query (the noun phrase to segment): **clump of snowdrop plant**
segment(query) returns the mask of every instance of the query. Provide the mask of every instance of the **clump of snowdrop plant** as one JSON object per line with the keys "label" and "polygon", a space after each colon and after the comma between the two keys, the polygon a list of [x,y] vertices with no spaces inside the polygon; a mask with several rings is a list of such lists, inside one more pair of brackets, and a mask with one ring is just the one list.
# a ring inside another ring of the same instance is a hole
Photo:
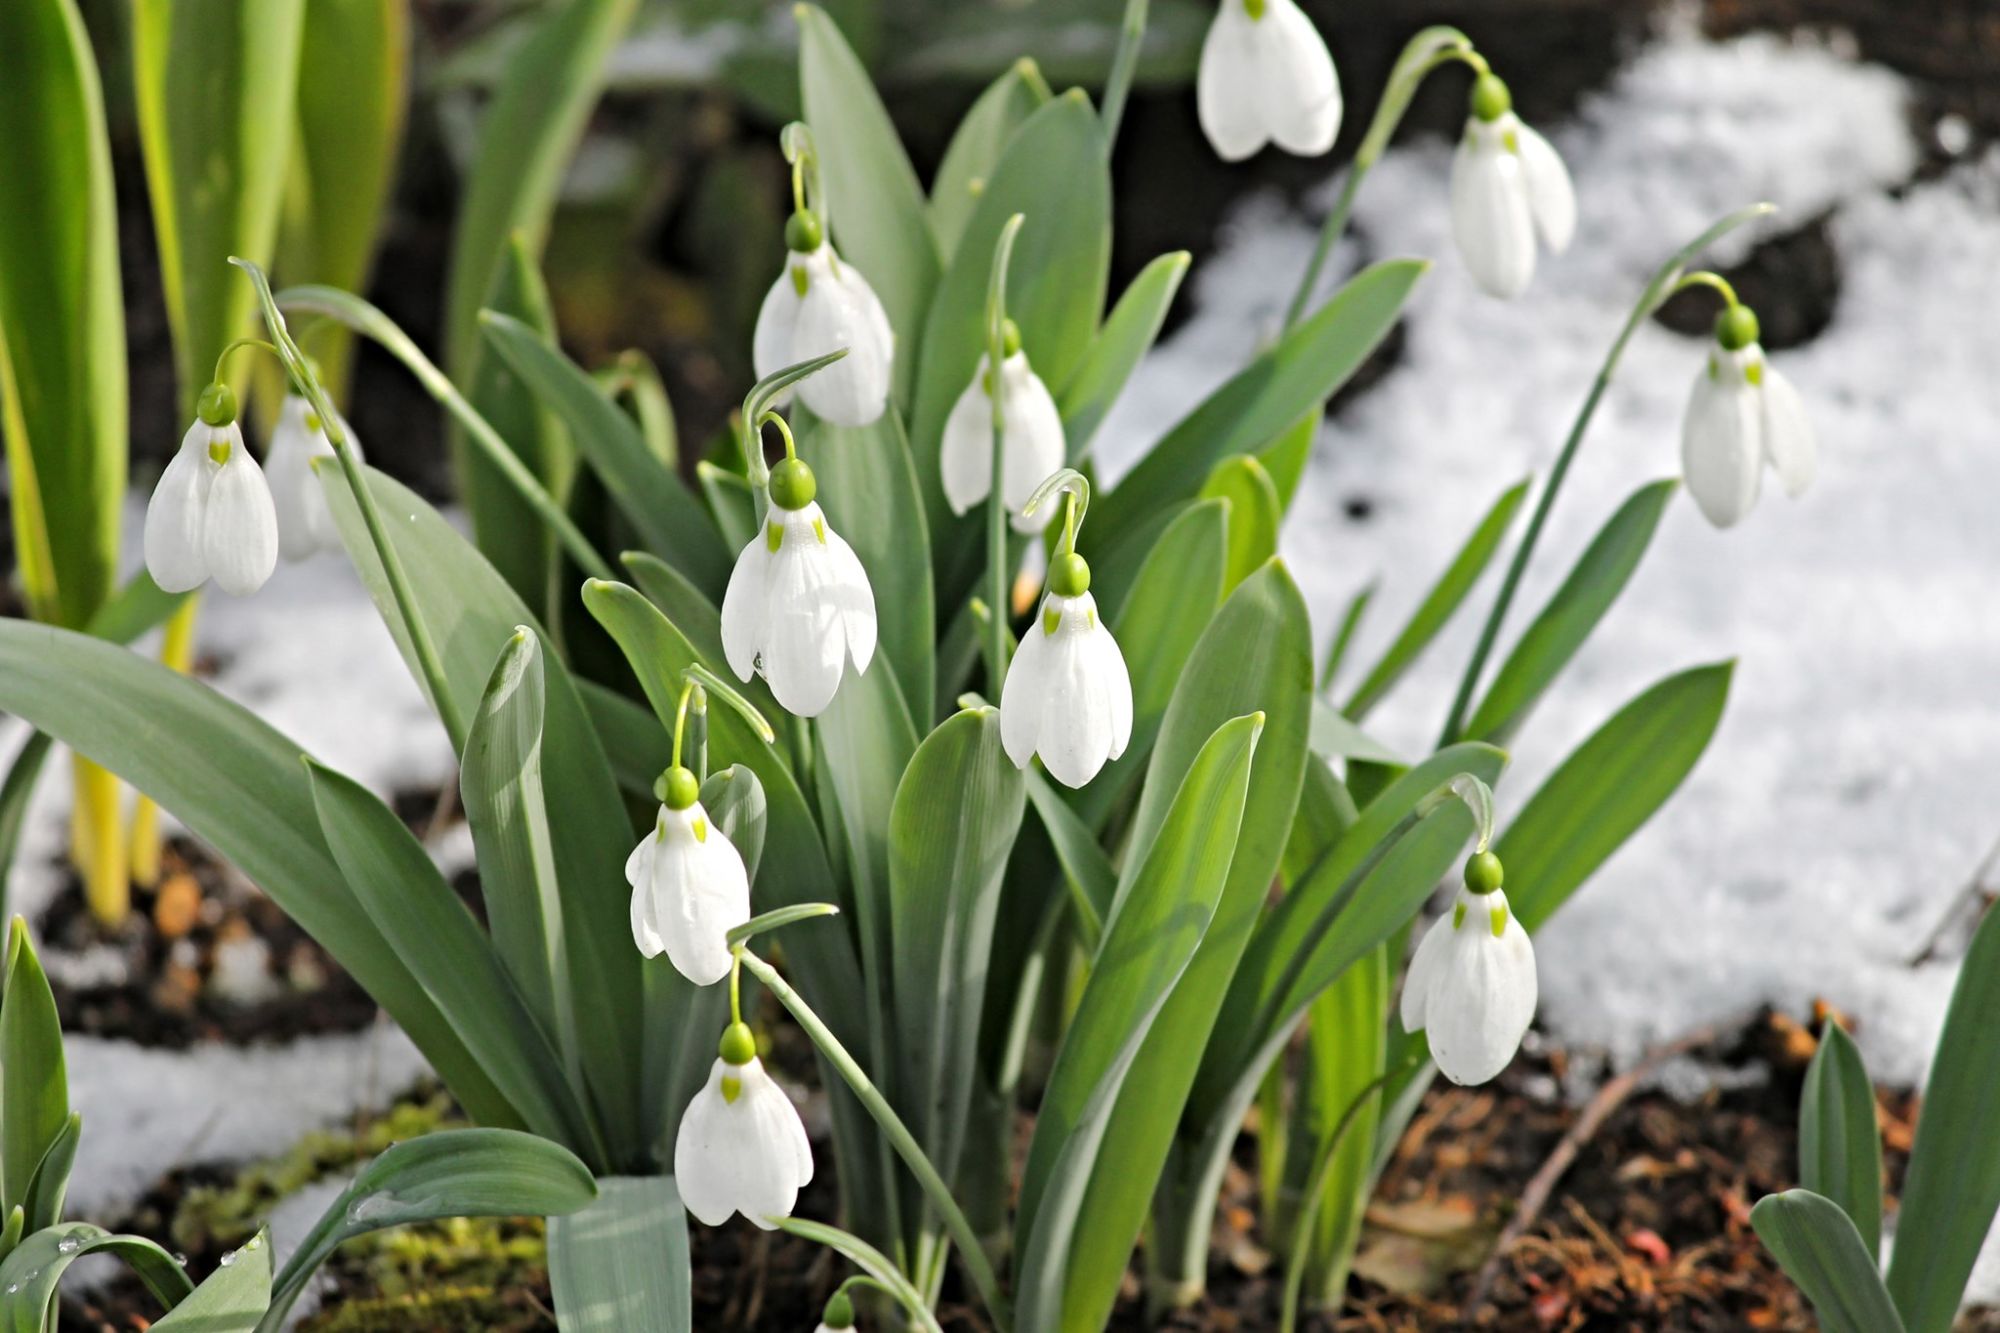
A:
{"label": "clump of snowdrop plant", "polygon": [[1754,312],[1727,294],[1728,303],[1717,317],[1714,339],[1692,389],[1684,419],[1682,438],[1683,471],[1689,490],[1704,516],[1719,529],[1734,526],[1755,507],[1766,467],[1775,472],[1788,496],[1796,499],[1809,487],[1817,467],[1817,443],[1801,397],[1787,378],[1767,360],[1758,340],[1759,326]]}
{"label": "clump of snowdrop plant", "polygon": [[211,579],[226,592],[244,596],[261,588],[275,569],[279,548],[279,529],[272,495],[262,470],[246,446],[238,419],[236,397],[226,384],[212,382],[200,395],[195,419],[149,500],[144,529],[145,565],[156,583],[166,592],[189,592]]}
{"label": "clump of snowdrop plant", "polygon": [[1271,142],[1300,156],[1318,156],[1331,150],[1341,125],[1343,102],[1336,68],[1324,39],[1294,0],[1221,0],[1204,40],[1197,72],[1197,108],[1202,129],[1218,155],[1229,162],[1247,159]]}
{"label": "clump of snowdrop plant", "polygon": [[1496,297],[1513,298],[1527,289],[1534,275],[1538,243],[1556,255],[1566,250],[1574,236],[1577,210],[1574,189],[1566,167],[1547,140],[1513,113],[1511,92],[1500,77],[1485,71],[1473,82],[1468,120],[1452,164],[1451,211],[1454,238],[1467,269],[1481,289]]}
{"label": "clump of snowdrop plant", "polygon": [[1499,857],[1482,848],[1466,864],[1462,885],[1449,912],[1433,924],[1411,960],[1405,976],[1401,1002],[1401,1020],[1406,1031],[1425,1031],[1431,1056],[1448,1079],[1462,1085],[1488,1082],[1510,1063],[1531,1022],[1537,1001],[1537,977],[1532,943],[1508,905]]}
{"label": "clump of snowdrop plant", "polygon": [[[336,457],[321,420],[306,399],[295,393],[288,393],[281,404],[278,421],[272,432],[264,469],[271,491],[277,523],[280,556],[287,561],[300,561],[320,552],[340,549],[340,540],[312,461]],[[347,444],[358,460],[364,456],[361,446],[350,425],[340,422]]]}
{"label": "clump of snowdrop plant", "polygon": [[[1004,503],[1013,514],[1017,532],[1039,532],[1053,515],[1045,507],[1038,519],[1024,512],[1040,485],[1063,467],[1066,449],[1061,415],[1048,388],[1032,368],[1015,323],[1006,322],[1005,348],[997,383],[1002,429],[1002,486]],[[954,514],[963,514],[986,499],[991,487],[991,463],[996,384],[989,357],[982,356],[975,374],[958,399],[944,425],[940,459],[941,485]]]}

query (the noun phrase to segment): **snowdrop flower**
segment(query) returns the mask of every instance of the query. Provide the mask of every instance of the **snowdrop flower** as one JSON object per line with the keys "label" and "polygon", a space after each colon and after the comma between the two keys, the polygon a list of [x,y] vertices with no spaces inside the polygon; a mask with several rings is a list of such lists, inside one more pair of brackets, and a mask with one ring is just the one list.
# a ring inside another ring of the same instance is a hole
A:
{"label": "snowdrop flower", "polygon": [[842,678],[844,661],[851,660],[857,673],[865,672],[876,648],[877,620],[873,595],[866,573],[851,547],[829,526],[814,499],[816,484],[808,465],[793,456],[772,469],[769,486],[771,505],[763,531],[742,550],[727,586],[721,612],[724,647],[729,667],[744,681],[760,670],[780,706],[801,717],[816,716],[830,704]]}
{"label": "snowdrop flower", "polygon": [[1426,1030],[1432,1057],[1449,1080],[1462,1085],[1483,1083],[1498,1075],[1512,1059],[1533,1017],[1538,991],[1535,959],[1528,935],[1507,905],[1499,859],[1491,852],[1478,852],[1466,863],[1465,882],[1450,913],[1433,924],[1409,965],[1401,998],[1401,1020],[1406,1031]]}
{"label": "snowdrop flower", "polygon": [[1322,155],[1332,147],[1342,119],[1343,103],[1335,66],[1324,40],[1294,0],[1223,0],[1203,43],[1198,69],[1197,106],[1201,127],[1217,154],[1228,162],[1246,159],[1272,141],[1291,153],[1306,156]]}
{"label": "snowdrop flower", "polygon": [[743,859],[728,838],[712,824],[699,800],[699,786],[692,771],[678,765],[667,770],[655,788],[662,801],[654,830],[639,841],[626,862],[625,875],[632,888],[630,915],[635,944],[647,959],[666,952],[675,968],[698,987],[716,983],[729,973],[733,962],[726,933],[750,919],[750,891]]}
{"label": "snowdrop flower", "polygon": [[802,210],[793,214],[785,230],[789,259],[761,307],[753,335],[753,362],[759,378],[842,347],[848,355],[803,381],[797,390],[805,405],[820,418],[841,426],[863,426],[877,420],[885,408],[890,386],[894,339],[886,314],[865,276],[838,257],[815,214]]}
{"label": "snowdrop flower", "polygon": [[1049,774],[1065,785],[1077,789],[1091,780],[1109,760],[1120,757],[1129,742],[1133,719],[1131,684],[1125,661],[1111,632],[1101,624],[1089,587],[1088,564],[1070,549],[1053,557],[1046,595],[1036,624],[1026,632],[1002,688],[1001,713],[1003,745],[1012,761],[1024,769],[1032,755],[1039,753]]}
{"label": "snowdrop flower", "polygon": [[1513,114],[1507,85],[1489,72],[1474,81],[1470,115],[1454,160],[1451,184],[1451,215],[1456,244],[1476,284],[1490,295],[1510,299],[1525,290],[1534,275],[1537,237],[1553,253],[1563,253],[1573,237],[1576,220],[1575,194],[1567,169],[1548,141]]}
{"label": "snowdrop flower", "polygon": [[174,593],[191,591],[212,577],[225,592],[241,596],[257,591],[274,572],[278,551],[278,532],[272,497],[262,471],[246,446],[237,420],[235,394],[224,384],[210,384],[199,398],[197,415],[149,501],[144,530],[145,559],[149,573],[163,590]]}
{"label": "snowdrop flower", "polygon": [[[311,465],[314,458],[334,456],[334,451],[316,414],[307,400],[294,394],[285,396],[264,465],[277,515],[280,556],[288,562],[296,562],[319,552],[340,549],[341,541],[324,493]],[[347,444],[359,462],[361,455],[360,443],[344,419],[339,422]]]}
{"label": "snowdrop flower", "polygon": [[764,1230],[775,1229],[770,1218],[790,1215],[800,1191],[813,1177],[811,1148],[799,1113],[785,1092],[772,1080],[755,1055],[755,1044],[748,1027],[737,1021],[726,1030],[708,1081],[688,1105],[680,1124],[674,1152],[674,1175],[681,1198],[688,1211],[707,1225],[720,1226],[735,1212]]}
{"label": "snowdrop flower", "polygon": [[[1014,529],[1029,534],[1045,527],[1052,510],[1045,510],[1039,520],[1020,513],[1042,482],[1064,465],[1066,447],[1060,415],[1053,398],[1021,349],[1019,330],[1010,319],[1006,326],[1006,345],[998,384],[1003,427],[1002,464],[1003,501],[1015,515]],[[973,378],[957,401],[944,426],[941,449],[941,484],[952,511],[959,515],[986,500],[991,486],[992,418],[992,378],[989,358],[982,357]]]}
{"label": "snowdrop flower", "polygon": [[1816,442],[1802,399],[1790,382],[1768,362],[1758,342],[1759,324],[1750,308],[1733,303],[1718,316],[1715,345],[1711,347],[1703,370],[1696,378],[1684,418],[1682,447],[1685,482],[1702,513],[1717,528],[1728,528],[1748,514],[1758,499],[1764,466],[1772,466],[1789,497],[1796,498],[1808,488],[1816,471]]}

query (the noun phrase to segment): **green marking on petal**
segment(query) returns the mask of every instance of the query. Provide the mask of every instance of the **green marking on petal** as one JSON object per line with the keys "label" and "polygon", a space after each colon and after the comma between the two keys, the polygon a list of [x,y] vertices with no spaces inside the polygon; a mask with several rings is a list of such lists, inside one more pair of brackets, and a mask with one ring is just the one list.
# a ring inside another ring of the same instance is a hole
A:
{"label": "green marking on petal", "polygon": [[719,1085],[723,1097],[726,1103],[733,1105],[740,1096],[742,1091],[741,1080],[733,1076],[726,1075],[721,1078]]}
{"label": "green marking on petal", "polygon": [[1267,9],[1267,0],[1245,0],[1245,10],[1252,21],[1261,20]]}
{"label": "green marking on petal", "polygon": [[1046,636],[1051,636],[1056,633],[1061,621],[1061,611],[1052,605],[1044,609],[1042,617],[1043,630]]}
{"label": "green marking on petal", "polygon": [[1508,917],[1508,908],[1503,904],[1495,904],[1489,911],[1491,930],[1494,937],[1498,938],[1503,937]]}
{"label": "green marking on petal", "polygon": [[1503,143],[1507,151],[1516,155],[1520,155],[1520,148],[1518,136],[1515,131],[1509,130],[1503,134]]}
{"label": "green marking on petal", "polygon": [[232,441],[226,438],[211,439],[208,445],[207,451],[211,460],[218,465],[225,464],[229,461],[233,451]]}
{"label": "green marking on petal", "polygon": [[1453,914],[1453,929],[1455,930],[1462,926],[1466,913],[1466,905],[1462,903],[1454,903]]}
{"label": "green marking on petal", "polygon": [[783,525],[776,523],[767,523],[766,537],[768,550],[774,554],[781,549],[783,542]]}
{"label": "green marking on petal", "polygon": [[307,430],[314,433],[320,432],[323,428],[323,424],[320,418],[316,413],[309,412],[304,415],[304,423]]}
{"label": "green marking on petal", "polygon": [[691,826],[694,836],[698,842],[705,843],[708,830],[705,820],[698,818],[692,821]]}
{"label": "green marking on petal", "polygon": [[1754,386],[1760,386],[1764,383],[1765,373],[1764,363],[1760,360],[1751,362],[1743,369],[1746,382]]}
{"label": "green marking on petal", "polygon": [[817,539],[820,545],[826,545],[826,532],[823,518],[814,518],[813,523],[813,528]]}
{"label": "green marking on petal", "polygon": [[810,284],[810,278],[804,266],[800,265],[791,267],[791,274],[793,285],[798,296],[802,298],[807,295]]}
{"label": "green marking on petal", "polygon": [[1094,629],[1097,625],[1094,608],[1086,613],[1086,624],[1088,628]]}

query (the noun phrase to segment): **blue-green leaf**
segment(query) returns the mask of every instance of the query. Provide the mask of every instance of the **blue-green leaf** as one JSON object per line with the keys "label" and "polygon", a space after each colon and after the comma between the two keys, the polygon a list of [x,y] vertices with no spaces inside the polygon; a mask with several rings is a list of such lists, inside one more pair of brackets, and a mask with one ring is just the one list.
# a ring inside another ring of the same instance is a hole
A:
{"label": "blue-green leaf", "polygon": [[1837,1204],[1850,1218],[1871,1257],[1879,1255],[1882,1209],[1882,1167],[1881,1138],[1875,1096],[1858,1048],[1838,1023],[1829,1020],[1808,1069],[1801,1099],[1799,1127],[1800,1184]]}
{"label": "blue-green leaf", "polygon": [[[1760,1239],[1812,1302],[1823,1333],[1903,1333],[1905,1325],[1852,1221],[1836,1204],[1806,1189],[1765,1196],[1751,1209],[1751,1222]],[[1951,1294],[1940,1328],[1948,1326],[1958,1300],[1955,1292]],[[1980,1237],[1973,1236],[1969,1242],[1976,1251]]]}
{"label": "blue-green leaf", "polygon": [[600,1198],[584,1210],[551,1219],[548,1228],[549,1273],[559,1326],[566,1333],[692,1333],[691,1276],[686,1217],[672,1177],[613,1177],[599,1181]]}

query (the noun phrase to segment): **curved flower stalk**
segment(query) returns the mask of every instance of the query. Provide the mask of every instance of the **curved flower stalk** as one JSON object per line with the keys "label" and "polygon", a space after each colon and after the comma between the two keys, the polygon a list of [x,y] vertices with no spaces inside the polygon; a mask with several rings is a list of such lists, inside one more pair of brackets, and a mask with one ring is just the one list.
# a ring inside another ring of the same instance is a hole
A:
{"label": "curved flower stalk", "polygon": [[[1040,485],[1062,467],[1067,450],[1060,412],[1049,390],[1030,365],[1016,323],[1005,322],[1005,349],[998,380],[999,414],[1002,425],[1002,500],[1015,517],[1012,526],[1021,533],[1040,532],[1053,513],[1045,509],[1039,522],[1023,512]],[[990,495],[995,381],[989,356],[982,356],[973,376],[946,419],[941,446],[941,483],[952,512],[962,515]]]}
{"label": "curved flower stalk", "polygon": [[1683,470],[1688,488],[1704,516],[1717,528],[1730,528],[1750,512],[1758,500],[1765,466],[1775,471],[1789,498],[1798,498],[1810,485],[1816,472],[1817,446],[1803,401],[1789,380],[1765,359],[1755,313],[1731,299],[1717,318],[1714,343],[1693,386],[1684,418],[1682,437]]}
{"label": "curved flower stalk", "polygon": [[1293,0],[1223,0],[1203,42],[1197,76],[1197,108],[1202,129],[1216,153],[1226,161],[1246,160],[1270,142],[1300,156],[1320,156],[1332,147],[1341,125],[1343,102],[1336,68],[1324,39]]}
{"label": "curved flower stalk", "polygon": [[761,672],[781,706],[800,717],[815,717],[831,703],[849,660],[858,674],[867,671],[877,643],[876,606],[866,573],[849,544],[830,527],[815,500],[816,481],[810,468],[797,457],[790,429],[776,413],[766,413],[763,420],[777,424],[784,436],[787,456],[769,476],[770,509],[761,532],[744,547],[730,577],[721,609],[721,626],[727,663],[742,681]]}
{"label": "curved flower stalk", "polygon": [[1538,993],[1535,959],[1529,936],[1509,907],[1502,885],[1503,869],[1498,856],[1483,847],[1468,860],[1452,910],[1433,924],[1408,966],[1401,1002],[1401,1020],[1406,1031],[1425,1030],[1433,1060],[1450,1081],[1463,1085],[1485,1083],[1500,1073],[1512,1059],[1533,1017]]}
{"label": "curved flower stalk", "polygon": [[1085,785],[1111,760],[1123,754],[1132,734],[1133,708],[1129,671],[1113,635],[1102,623],[1090,591],[1090,566],[1075,550],[1075,540],[1088,499],[1088,484],[1079,474],[1066,469],[1046,482],[1024,511],[1030,515],[1058,491],[1067,491],[1064,533],[1052,560],[1048,588],[1035,623],[1026,633],[1006,677],[1001,702],[1002,742],[1011,760],[1022,768],[1038,753],[1050,775],[1072,789]]}
{"label": "curved flower stalk", "polygon": [[1526,289],[1535,273],[1537,240],[1552,253],[1561,254],[1575,235],[1576,199],[1567,168],[1548,141],[1514,114],[1507,84],[1487,71],[1475,80],[1470,97],[1471,112],[1452,167],[1451,212],[1455,242],[1475,282],[1490,295],[1510,299]]}
{"label": "curved flower stalk", "polygon": [[751,1030],[737,1018],[725,1031],[707,1082],[690,1103],[681,1120],[674,1151],[674,1172],[680,1196],[688,1211],[707,1225],[719,1226],[738,1213],[762,1229],[775,1230],[774,1219],[790,1215],[800,1190],[813,1179],[814,1167],[810,1144],[796,1106],[760,1064]]}
{"label": "curved flower stalk", "polygon": [[[290,393],[284,399],[264,464],[276,512],[280,557],[291,563],[321,552],[341,549],[340,537],[313,467],[313,459],[336,457],[322,423],[306,398]],[[339,423],[358,461],[364,459],[361,443],[344,417]]]}
{"label": "curved flower stalk", "polygon": [[798,385],[797,393],[812,413],[839,426],[864,426],[877,420],[888,405],[895,336],[880,301],[861,271],[842,260],[827,237],[821,209],[813,207],[817,197],[817,160],[804,125],[794,124],[786,128],[782,141],[793,168],[795,211],[786,226],[787,261],[760,308],[753,336],[753,363],[760,379],[786,367],[843,348],[849,353],[837,364]]}
{"label": "curved flower stalk", "polygon": [[210,384],[199,397],[196,420],[185,434],[179,450],[165,470],[149,502],[143,533],[147,569],[160,588],[171,593],[189,592],[211,579],[226,592],[240,596],[258,591],[275,569],[280,538],[272,496],[264,475],[243,441],[234,392],[220,382]]}

